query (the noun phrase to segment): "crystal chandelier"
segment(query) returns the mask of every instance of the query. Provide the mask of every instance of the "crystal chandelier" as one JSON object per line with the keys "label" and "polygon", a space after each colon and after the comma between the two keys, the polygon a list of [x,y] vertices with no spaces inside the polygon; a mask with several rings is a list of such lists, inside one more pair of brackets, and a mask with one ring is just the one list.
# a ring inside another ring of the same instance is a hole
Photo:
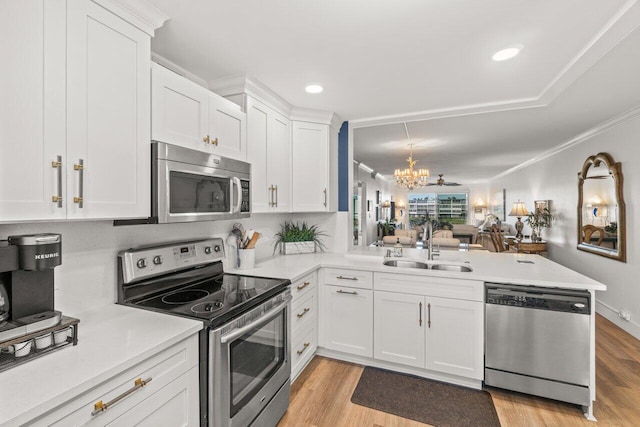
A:
{"label": "crystal chandelier", "polygon": [[403,188],[410,190],[423,187],[427,185],[427,179],[430,175],[428,169],[420,169],[414,170],[414,166],[418,163],[412,158],[412,144],[410,144],[410,155],[408,159],[409,167],[403,170],[399,169],[395,170],[394,174],[397,186]]}

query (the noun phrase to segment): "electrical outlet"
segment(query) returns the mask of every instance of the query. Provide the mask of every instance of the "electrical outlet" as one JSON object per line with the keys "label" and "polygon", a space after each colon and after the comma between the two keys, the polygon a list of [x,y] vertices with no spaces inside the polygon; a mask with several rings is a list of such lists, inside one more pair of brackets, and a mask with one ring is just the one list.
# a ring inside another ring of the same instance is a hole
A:
{"label": "electrical outlet", "polygon": [[618,313],[619,318],[626,321],[630,321],[630,313],[626,312],[627,311],[620,310]]}

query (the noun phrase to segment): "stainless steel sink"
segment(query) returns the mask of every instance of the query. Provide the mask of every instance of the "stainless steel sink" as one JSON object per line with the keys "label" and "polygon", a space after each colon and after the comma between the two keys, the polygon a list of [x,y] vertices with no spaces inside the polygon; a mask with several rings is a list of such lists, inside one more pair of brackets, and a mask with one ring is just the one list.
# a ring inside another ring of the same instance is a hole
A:
{"label": "stainless steel sink", "polygon": [[462,272],[472,272],[473,270],[470,266],[466,265],[452,264],[433,264],[428,268],[435,270],[449,271]]}
{"label": "stainless steel sink", "polygon": [[472,266],[461,264],[433,263],[424,262],[415,260],[403,259],[384,259],[383,265],[387,266],[407,268],[426,269],[459,272],[473,272]]}
{"label": "stainless steel sink", "polygon": [[428,269],[429,265],[424,262],[408,260],[396,259],[387,259],[382,263],[386,266],[400,267],[407,268]]}

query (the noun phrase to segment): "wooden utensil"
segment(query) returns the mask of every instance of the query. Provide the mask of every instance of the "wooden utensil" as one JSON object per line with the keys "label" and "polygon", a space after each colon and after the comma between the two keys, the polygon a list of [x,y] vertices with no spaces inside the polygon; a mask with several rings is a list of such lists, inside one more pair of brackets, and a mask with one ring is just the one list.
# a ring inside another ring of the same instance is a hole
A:
{"label": "wooden utensil", "polygon": [[256,232],[254,232],[253,235],[246,246],[245,249],[253,249],[255,246],[260,236],[260,233]]}

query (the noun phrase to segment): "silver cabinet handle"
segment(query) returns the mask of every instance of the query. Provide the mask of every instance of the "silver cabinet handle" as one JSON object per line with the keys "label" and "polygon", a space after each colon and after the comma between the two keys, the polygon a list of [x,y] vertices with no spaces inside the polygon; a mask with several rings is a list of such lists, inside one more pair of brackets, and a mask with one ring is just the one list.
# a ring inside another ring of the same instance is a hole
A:
{"label": "silver cabinet handle", "polygon": [[78,196],[74,198],[74,203],[77,203],[79,208],[83,208],[83,192],[84,170],[84,164],[83,159],[79,159],[78,163],[74,165],[74,170],[79,172]]}
{"label": "silver cabinet handle", "polygon": [[428,303],[428,327],[429,329],[431,325],[430,314],[431,314],[430,311],[430,303]]}
{"label": "silver cabinet handle", "polygon": [[57,156],[57,160],[52,162],[52,167],[57,169],[56,173],[57,177],[57,195],[52,196],[52,202],[57,203],[58,208],[63,208],[62,201],[63,203],[62,188],[62,156]]}
{"label": "silver cabinet handle", "polygon": [[338,279],[345,280],[349,280],[356,281],[359,279],[356,277],[346,277],[341,275],[336,277]]}
{"label": "silver cabinet handle", "polygon": [[277,185],[274,186],[275,194],[275,202],[274,207],[278,208],[278,189]]}
{"label": "silver cabinet handle", "polygon": [[324,205],[326,208],[327,204],[327,190],[326,187],[323,191],[324,195]]}
{"label": "silver cabinet handle", "polygon": [[310,308],[303,308],[305,309],[301,312],[303,313],[298,313],[296,314],[298,318],[301,318],[310,311]]}
{"label": "silver cabinet handle", "polygon": [[309,283],[311,282],[303,282],[303,284],[301,285],[297,285],[296,287],[298,291],[302,290],[311,284]]}
{"label": "silver cabinet handle", "polygon": [[420,302],[419,305],[419,326],[422,326],[422,302]]}
{"label": "silver cabinet handle", "polygon": [[100,413],[104,412],[123,399],[127,397],[136,391],[146,386],[149,382],[153,381],[151,377],[143,381],[141,378],[137,378],[134,382],[134,386],[128,390],[117,396],[113,399],[107,403],[103,403],[102,400],[99,401],[94,404],[94,411],[91,412],[91,415],[94,416]]}
{"label": "silver cabinet handle", "polygon": [[350,292],[348,291],[344,291],[340,289],[341,290],[337,290],[336,292],[342,294],[358,295],[359,294],[355,291]]}
{"label": "silver cabinet handle", "polygon": [[303,348],[301,350],[297,350],[297,354],[300,355],[309,347],[310,343],[308,342],[307,342],[303,344]]}

